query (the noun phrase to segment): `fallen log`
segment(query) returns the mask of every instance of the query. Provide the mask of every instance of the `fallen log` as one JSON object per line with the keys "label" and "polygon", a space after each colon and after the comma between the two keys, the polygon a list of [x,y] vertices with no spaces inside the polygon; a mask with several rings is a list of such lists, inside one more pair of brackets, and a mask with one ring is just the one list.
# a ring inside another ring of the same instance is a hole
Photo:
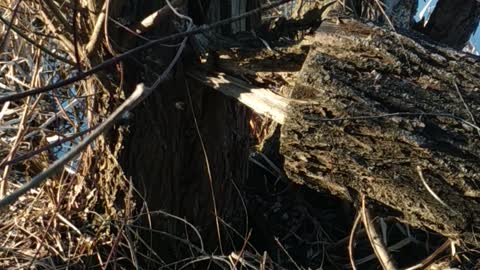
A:
{"label": "fallen log", "polygon": [[326,190],[344,199],[354,200],[356,192],[364,194],[372,205],[381,206],[381,214],[395,217],[402,222],[421,228],[427,228],[447,237],[458,239],[477,245],[476,236],[480,229],[480,130],[477,124],[480,120],[480,58],[400,35],[382,28],[353,21],[344,21],[339,24],[323,23],[309,43],[311,49],[302,69],[298,74],[291,98],[282,97],[225,74],[194,70],[189,73],[190,77],[238,100],[258,113],[273,119],[282,125],[280,150],[284,158],[284,170],[291,180],[318,190]]}
{"label": "fallen log", "polygon": [[365,194],[373,204],[384,206],[387,214],[416,227],[427,228],[451,238],[462,239],[471,244],[477,244],[475,236],[480,230],[480,132],[477,124],[480,120],[480,61],[476,57],[409,38],[374,26],[352,21],[345,21],[338,24],[324,23],[318,30],[312,42],[312,47],[302,69],[298,75],[292,98],[311,102],[310,104],[294,102],[290,104],[281,133],[280,150],[285,159],[284,168],[290,180],[318,189],[327,190],[345,199],[353,200],[356,192]]}

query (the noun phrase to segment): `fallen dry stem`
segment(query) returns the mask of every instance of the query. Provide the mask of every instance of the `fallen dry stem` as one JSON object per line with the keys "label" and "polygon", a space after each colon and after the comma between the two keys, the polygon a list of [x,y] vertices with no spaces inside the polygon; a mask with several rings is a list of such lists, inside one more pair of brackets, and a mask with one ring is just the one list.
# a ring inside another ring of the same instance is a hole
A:
{"label": "fallen dry stem", "polygon": [[384,244],[379,234],[376,229],[368,209],[366,208],[365,201],[365,197],[366,196],[362,195],[362,220],[369,239],[372,247],[380,263],[385,270],[398,270],[393,259]]}
{"label": "fallen dry stem", "polygon": [[357,270],[356,266],[353,251],[354,247],[354,243],[356,232],[362,216],[361,212],[357,213],[357,214],[352,227],[348,241],[348,251],[350,263],[353,270]]}

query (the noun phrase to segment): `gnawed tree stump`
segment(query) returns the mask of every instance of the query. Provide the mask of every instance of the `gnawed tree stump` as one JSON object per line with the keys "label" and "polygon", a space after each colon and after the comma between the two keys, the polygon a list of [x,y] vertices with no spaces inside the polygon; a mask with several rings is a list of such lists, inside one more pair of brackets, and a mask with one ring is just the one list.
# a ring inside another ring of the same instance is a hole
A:
{"label": "gnawed tree stump", "polygon": [[[427,228],[449,237],[462,239],[475,245],[475,233],[480,232],[480,132],[474,124],[480,122],[480,64],[478,58],[448,49],[430,45],[375,27],[352,21],[344,21],[336,25],[325,22],[316,33],[311,50],[298,77],[292,98],[308,102],[290,102],[289,109],[281,134],[281,152],[285,158],[284,167],[288,176],[294,181],[318,189],[325,189],[345,199],[353,199],[352,189],[364,194],[378,205],[386,206],[389,212],[402,221],[417,227]],[[428,191],[420,176],[419,169],[423,175],[424,181],[443,204]]]}

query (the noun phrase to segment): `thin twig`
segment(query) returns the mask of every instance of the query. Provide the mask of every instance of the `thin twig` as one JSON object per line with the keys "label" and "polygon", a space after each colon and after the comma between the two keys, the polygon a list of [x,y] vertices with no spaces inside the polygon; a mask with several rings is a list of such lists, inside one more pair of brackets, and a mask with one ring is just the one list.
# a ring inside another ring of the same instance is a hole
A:
{"label": "thin twig", "polygon": [[[7,161],[13,158],[17,150],[25,132],[27,128],[26,124],[29,117],[30,101],[31,97],[28,97],[26,102],[24,106],[24,110],[22,114],[21,119],[17,133],[15,139],[7,157]],[[0,198],[3,198],[6,194],[8,190],[8,180],[10,172],[11,166],[6,166],[1,177],[0,182]]]}
{"label": "thin twig", "polygon": [[[206,149],[199,127],[195,113],[192,100],[187,82],[185,80],[185,84],[190,105],[195,126],[200,142],[202,150],[204,156],[205,164],[209,181],[209,185],[212,198],[213,209],[214,213],[219,247],[222,254],[224,253],[223,249],[221,233],[219,221],[218,209],[217,208],[215,192],[213,185],[213,176],[211,170],[210,164]],[[193,20],[189,17],[178,13],[168,0],[165,0],[168,6],[176,16],[180,17],[180,18],[188,20],[189,24],[188,28],[190,29],[193,24]]]}
{"label": "thin twig", "polygon": [[281,249],[287,256],[292,263],[293,263],[298,270],[299,270],[303,269],[301,268],[300,267],[291,256],[285,248],[281,243],[278,238],[279,237],[275,237],[275,241],[276,241],[278,245]]}
{"label": "thin twig", "polygon": [[17,15],[18,11],[20,5],[22,0],[17,0],[17,2],[13,10],[12,16],[10,20],[10,22],[5,22],[5,23],[7,26],[7,28],[0,45],[0,52],[4,52],[5,51],[4,49],[8,40],[11,29],[12,29],[13,23]]}
{"label": "thin twig", "polygon": [[426,181],[423,175],[423,172],[420,166],[417,166],[416,169],[419,176],[423,184],[427,190],[432,196],[436,201],[437,201],[443,206],[453,212],[458,214],[458,212],[456,211],[443,201],[430,187]]}
{"label": "thin twig", "polygon": [[[454,80],[453,83],[461,101],[465,108],[467,112],[471,119],[472,123],[476,126],[477,126],[476,120],[469,107],[465,101],[456,82]],[[479,137],[480,135],[480,131],[478,128],[477,130]]]}
{"label": "thin twig", "polygon": [[[112,259],[119,244],[121,237],[123,236],[122,232],[125,225],[125,224],[126,223],[122,222],[121,226],[118,231],[117,236],[114,240],[112,246],[108,255],[105,263],[101,265],[102,269],[104,270],[108,269],[108,265]],[[116,268],[115,266],[114,268]]]}
{"label": "thin twig", "polygon": [[[40,2],[42,2],[45,3],[48,8],[50,9],[51,13],[63,26],[67,31],[71,31],[73,29],[72,28],[68,22],[68,20],[63,16],[62,11],[60,11],[56,4],[51,0],[44,0]],[[74,12],[74,17],[75,15],[76,3],[74,2],[73,6]],[[75,21],[75,17],[73,20]]]}
{"label": "thin twig", "polygon": [[210,192],[212,197],[212,201],[216,227],[218,240],[221,253],[223,254],[223,248],[220,228],[219,223],[218,208],[217,210],[215,191],[213,185],[213,176],[211,172],[211,168],[209,160],[203,140],[199,127],[196,116],[194,111],[193,104],[189,89],[187,83],[185,82],[188,97],[196,130],[200,143],[204,157],[205,165],[207,170],[207,174],[209,181]]}
{"label": "thin twig", "polygon": [[64,166],[72,159],[79,154],[85,149],[99,136],[115,124],[120,119],[121,119],[125,112],[130,111],[151,94],[161,82],[167,79],[170,72],[178,61],[185,47],[188,37],[185,37],[175,56],[165,70],[154,83],[152,87],[145,87],[143,83],[136,86],[136,88],[128,98],[101,124],[88,136],[81,142],[61,158],[56,161],[47,169],[36,176],[29,182],[25,184],[11,194],[0,200],[0,209],[5,207],[16,201],[21,196],[30,190],[38,186],[49,177]]}
{"label": "thin twig", "polygon": [[420,263],[410,267],[409,267],[404,270],[409,270],[424,269],[434,262],[435,258],[449,247],[452,243],[453,242],[449,239],[448,239],[438,248],[430,255],[426,258]]}
{"label": "thin twig", "polygon": [[360,222],[362,215],[360,211],[359,211],[356,216],[354,223],[353,223],[349,238],[348,245],[348,251],[350,263],[353,270],[357,270],[356,265],[355,263],[353,251],[354,241],[355,236],[358,225]]}
{"label": "thin twig", "polygon": [[97,127],[95,126],[82,131],[76,133],[60,140],[55,141],[55,142],[42,147],[24,154],[8,161],[0,162],[0,170],[9,165],[13,165],[30,158],[40,153],[50,149],[61,145],[65,143],[73,140],[93,130],[93,129]]}
{"label": "thin twig", "polygon": [[[14,25],[12,25],[11,28],[13,31],[24,39],[29,43],[34,46],[38,48],[43,52],[51,56],[56,59],[73,66],[75,65],[75,62],[71,61],[71,60],[52,52],[46,47],[38,43],[34,40],[27,36],[23,30],[18,28]],[[9,25],[7,20],[0,15],[0,19],[4,24]]]}

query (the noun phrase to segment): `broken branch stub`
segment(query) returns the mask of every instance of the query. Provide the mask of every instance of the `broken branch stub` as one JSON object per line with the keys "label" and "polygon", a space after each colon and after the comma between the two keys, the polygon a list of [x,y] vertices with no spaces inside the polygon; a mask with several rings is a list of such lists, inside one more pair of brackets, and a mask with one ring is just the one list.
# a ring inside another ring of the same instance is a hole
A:
{"label": "broken branch stub", "polygon": [[[462,239],[471,244],[476,244],[475,235],[480,229],[480,135],[476,123],[480,123],[480,63],[478,58],[446,48],[442,48],[408,38],[383,29],[353,21],[346,21],[339,24],[324,23],[317,31],[311,50],[298,77],[292,98],[312,101],[316,104],[291,103],[281,133],[281,152],[285,158],[284,167],[288,176],[294,181],[318,189],[325,189],[345,199],[351,199],[350,189],[361,192],[378,205],[386,206],[389,212],[400,220],[417,227],[428,228],[445,236]],[[419,175],[419,167],[423,175]]]}

